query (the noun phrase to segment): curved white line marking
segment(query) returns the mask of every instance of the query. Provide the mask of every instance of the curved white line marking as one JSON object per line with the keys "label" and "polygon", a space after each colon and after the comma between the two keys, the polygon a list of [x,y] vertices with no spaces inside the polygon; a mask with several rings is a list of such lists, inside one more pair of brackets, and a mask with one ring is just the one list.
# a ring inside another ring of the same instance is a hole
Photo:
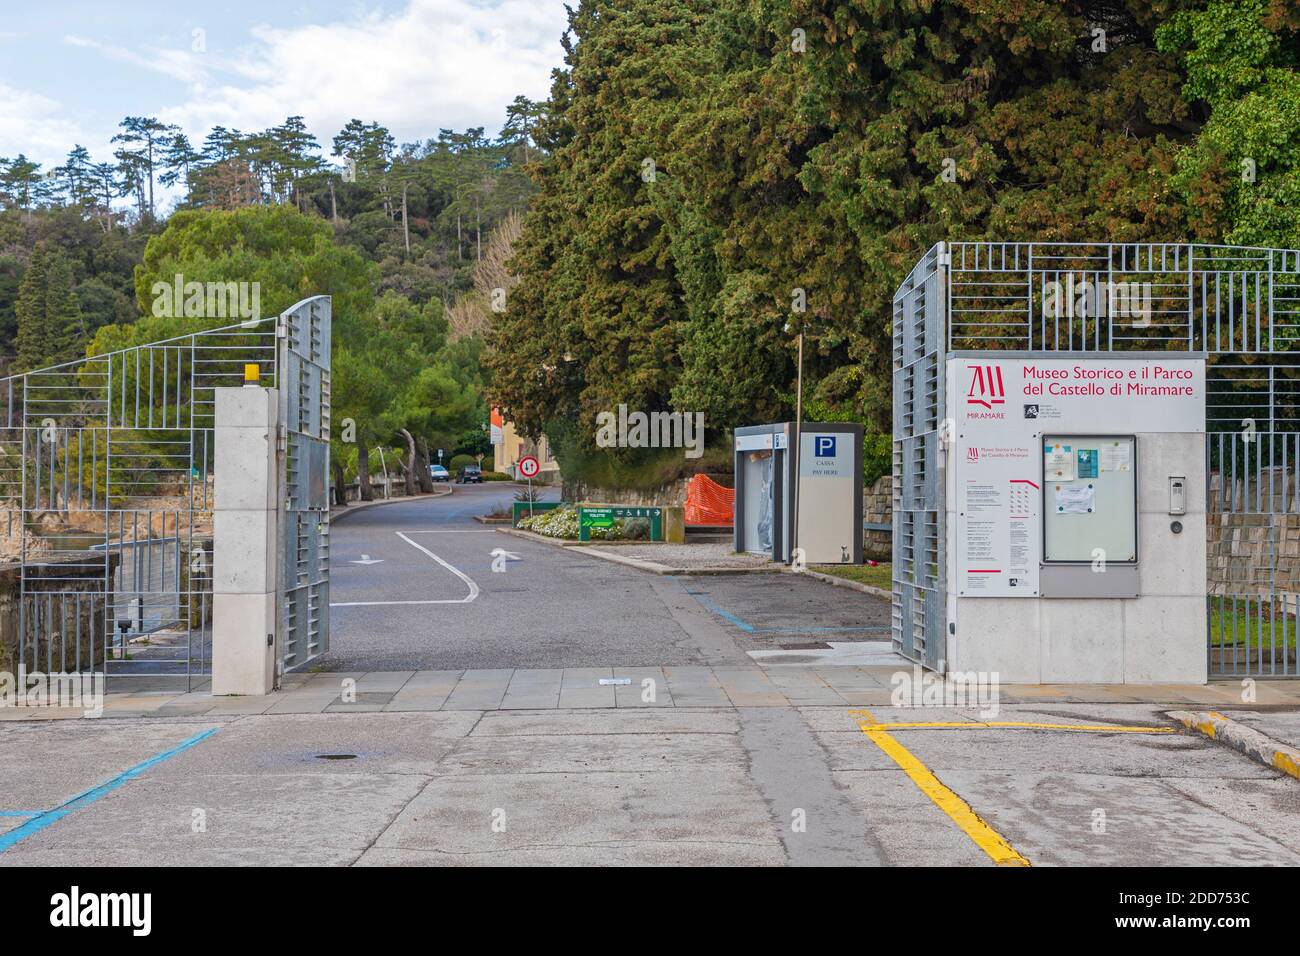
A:
{"label": "curved white line marking", "polygon": [[477,584],[468,575],[413,540],[404,533],[397,532],[397,536],[428,556],[462,580],[468,585],[469,591],[466,597],[459,599],[447,599],[400,601],[331,602],[330,607],[381,606],[396,606],[471,603],[479,596],[480,590]]}

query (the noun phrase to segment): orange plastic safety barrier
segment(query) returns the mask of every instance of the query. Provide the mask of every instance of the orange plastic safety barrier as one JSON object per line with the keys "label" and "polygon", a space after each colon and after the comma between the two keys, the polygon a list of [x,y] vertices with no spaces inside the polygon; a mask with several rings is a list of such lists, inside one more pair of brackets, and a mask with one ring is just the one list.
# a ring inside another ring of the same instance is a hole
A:
{"label": "orange plastic safety barrier", "polygon": [[684,510],[684,520],[686,525],[704,526],[733,526],[735,489],[724,487],[706,476],[700,474],[692,477],[688,484],[687,495]]}

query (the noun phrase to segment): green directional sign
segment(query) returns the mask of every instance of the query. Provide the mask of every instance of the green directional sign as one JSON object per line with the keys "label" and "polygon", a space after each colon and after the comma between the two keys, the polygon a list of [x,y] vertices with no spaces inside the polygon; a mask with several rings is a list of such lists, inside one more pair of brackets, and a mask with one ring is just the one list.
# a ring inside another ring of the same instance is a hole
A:
{"label": "green directional sign", "polygon": [[[601,538],[613,532],[616,528],[621,529],[620,537],[657,541],[663,540],[662,509],[657,507],[637,506],[596,506],[580,505],[579,510],[579,540],[584,541]],[[637,524],[646,526],[645,533],[638,535],[635,530]]]}

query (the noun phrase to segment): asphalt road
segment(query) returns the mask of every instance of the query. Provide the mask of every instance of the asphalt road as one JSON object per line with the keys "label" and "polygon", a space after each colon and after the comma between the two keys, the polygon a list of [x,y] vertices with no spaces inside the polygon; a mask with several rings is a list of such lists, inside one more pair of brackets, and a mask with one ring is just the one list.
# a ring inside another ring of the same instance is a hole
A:
{"label": "asphalt road", "polygon": [[[666,578],[551,546],[504,535],[473,520],[499,504],[508,507],[519,486],[491,483],[456,487],[452,495],[369,508],[336,523],[331,533],[331,651],[316,668],[353,671],[749,663],[748,650],[810,646],[826,641],[886,640],[889,610],[886,602],[810,579],[771,574],[716,577]],[[715,630],[701,638],[701,618],[720,624],[730,640],[718,640]],[[493,572],[494,550],[509,552],[502,572]]]}

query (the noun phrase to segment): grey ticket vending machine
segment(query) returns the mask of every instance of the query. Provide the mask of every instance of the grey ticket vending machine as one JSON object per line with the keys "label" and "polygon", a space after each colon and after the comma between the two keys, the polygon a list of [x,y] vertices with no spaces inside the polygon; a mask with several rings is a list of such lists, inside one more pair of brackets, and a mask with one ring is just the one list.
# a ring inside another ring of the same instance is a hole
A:
{"label": "grey ticket vending machine", "polygon": [[[795,545],[803,552],[804,563],[862,563],[862,425],[841,423],[804,423],[800,429],[799,454],[792,452],[796,425],[788,422],[741,427],[734,430],[735,497],[734,544],[736,551],[768,555],[773,561],[791,562]],[[795,498],[798,502],[798,535],[795,531]],[[795,484],[796,466],[799,474],[797,496]]]}

